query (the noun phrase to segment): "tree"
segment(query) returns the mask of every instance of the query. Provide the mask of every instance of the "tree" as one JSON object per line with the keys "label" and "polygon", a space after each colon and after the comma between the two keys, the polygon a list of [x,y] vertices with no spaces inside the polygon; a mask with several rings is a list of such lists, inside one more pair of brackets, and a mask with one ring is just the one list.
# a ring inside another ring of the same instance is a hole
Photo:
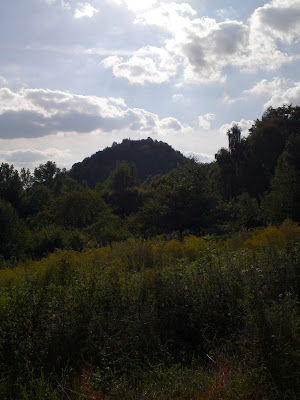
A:
{"label": "tree", "polygon": [[214,211],[217,201],[217,197],[213,190],[208,178],[206,167],[191,160],[190,162],[183,166],[179,166],[167,176],[163,178],[159,184],[152,189],[152,195],[150,193],[143,207],[139,210],[137,222],[142,225],[144,233],[155,234],[165,233],[177,231],[180,234],[187,230],[192,233],[201,234],[209,225],[213,221],[214,215]]}
{"label": "tree", "polygon": [[34,179],[29,169],[22,168],[20,172],[20,178],[24,189],[26,190],[31,188],[33,184],[34,180]]}
{"label": "tree", "polygon": [[22,258],[28,249],[29,245],[29,232],[26,227],[24,222],[20,219],[17,212],[12,205],[8,202],[0,198],[0,227],[1,225],[0,234],[0,255],[6,259],[12,259],[10,258],[18,259]]}
{"label": "tree", "polygon": [[53,199],[51,193],[50,189],[44,185],[40,184],[38,185],[34,185],[28,193],[24,196],[23,200],[22,215],[25,216],[33,216],[44,210],[44,209],[50,205]]}
{"label": "tree", "polygon": [[44,164],[40,164],[40,166],[34,170],[34,178],[36,183],[43,183],[49,186],[52,183],[55,176],[60,170],[56,166],[55,162],[48,161]]}
{"label": "tree", "polygon": [[55,199],[51,207],[50,211],[53,216],[53,219],[56,224],[65,226],[66,227],[70,227],[83,228],[91,224],[96,222],[100,215],[107,210],[107,206],[100,194],[95,192],[90,189],[86,189],[85,191],[72,191],[64,194]]}
{"label": "tree", "polygon": [[300,164],[299,160],[300,148],[300,135],[298,137],[291,139],[286,147],[286,151],[283,152],[279,158],[276,166],[275,173],[271,181],[271,191],[264,196],[263,206],[268,220],[274,223],[282,223],[286,218],[290,218],[296,221],[300,221]]}
{"label": "tree", "polygon": [[20,199],[22,192],[22,183],[18,171],[14,169],[13,165],[10,165],[6,163],[2,163],[0,167],[0,197],[11,203],[13,206],[18,208],[20,204]]}
{"label": "tree", "polygon": [[233,155],[238,152],[240,143],[241,143],[241,130],[238,125],[234,125],[231,129],[227,131],[227,133],[229,144],[229,150],[232,155]]}
{"label": "tree", "polygon": [[136,169],[134,164],[130,165],[125,161],[117,163],[115,170],[112,172],[107,180],[104,184],[105,188],[103,192],[105,200],[115,208],[117,213],[122,217],[128,215],[137,210],[139,203],[139,192],[136,186],[136,175],[137,177]]}
{"label": "tree", "polygon": [[112,172],[106,182],[106,186],[111,190],[120,193],[125,190],[136,185],[136,168],[134,164],[130,165],[125,161],[117,162],[115,170]]}

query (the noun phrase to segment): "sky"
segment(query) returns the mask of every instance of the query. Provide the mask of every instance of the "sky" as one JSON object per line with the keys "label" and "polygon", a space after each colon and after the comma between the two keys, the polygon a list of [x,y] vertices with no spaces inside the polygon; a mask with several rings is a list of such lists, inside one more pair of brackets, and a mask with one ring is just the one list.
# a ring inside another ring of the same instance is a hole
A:
{"label": "sky", "polygon": [[189,0],[185,1],[129,0],[1,0],[0,5],[0,162],[6,162],[18,168],[34,168],[48,160],[55,161],[59,167],[68,169],[75,163],[115,142],[120,143],[125,137],[135,140],[149,137],[169,143],[174,148],[203,162],[210,162],[221,147],[227,147],[227,132],[233,124],[239,123],[245,137],[253,122],[270,106],[277,107],[286,104],[300,105],[300,0],[247,0]]}

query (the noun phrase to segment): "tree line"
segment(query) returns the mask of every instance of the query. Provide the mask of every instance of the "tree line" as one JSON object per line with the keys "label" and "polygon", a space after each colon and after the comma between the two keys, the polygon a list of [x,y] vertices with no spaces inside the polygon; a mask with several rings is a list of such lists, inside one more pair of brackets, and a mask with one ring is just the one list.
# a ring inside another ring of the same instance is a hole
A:
{"label": "tree line", "polygon": [[185,158],[165,143],[151,140],[133,141],[126,139],[120,144],[115,144],[105,151],[105,159],[99,167],[92,156],[81,164],[77,164],[69,171],[59,169],[54,162],[49,161],[36,168],[32,173],[24,168],[19,171],[7,163],[2,163],[0,167],[0,253],[2,261],[9,260],[13,263],[21,259],[31,258],[38,259],[57,248],[80,250],[86,247],[100,247],[114,241],[120,241],[132,237],[151,237],[163,234],[180,238],[190,234],[201,236],[208,235],[226,235],[272,223],[279,224],[287,218],[300,222],[300,107],[289,105],[274,109],[270,108],[252,126],[247,137],[242,137],[241,129],[237,125],[228,130],[228,149],[220,148],[213,163],[202,164],[192,159]]}

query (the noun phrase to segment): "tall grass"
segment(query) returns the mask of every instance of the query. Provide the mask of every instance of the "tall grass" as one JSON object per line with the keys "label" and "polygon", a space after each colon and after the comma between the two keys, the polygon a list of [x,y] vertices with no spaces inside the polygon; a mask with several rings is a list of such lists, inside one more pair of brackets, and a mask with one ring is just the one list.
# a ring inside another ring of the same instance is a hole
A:
{"label": "tall grass", "polygon": [[295,399],[299,397],[300,371],[300,320],[299,316],[300,262],[300,228],[289,220],[279,228],[269,227],[242,241],[234,238],[219,242],[190,236],[181,241],[168,240],[161,236],[151,240],[130,240],[107,247],[78,253],[73,251],[58,251],[41,261],[28,263],[12,270],[6,269],[0,271],[0,399],[82,399],[87,398],[118,399]]}

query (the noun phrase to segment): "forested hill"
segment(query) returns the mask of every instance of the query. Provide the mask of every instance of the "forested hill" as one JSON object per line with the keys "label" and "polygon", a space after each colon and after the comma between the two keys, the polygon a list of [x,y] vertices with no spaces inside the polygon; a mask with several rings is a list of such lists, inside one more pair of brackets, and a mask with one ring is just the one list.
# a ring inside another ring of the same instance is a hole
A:
{"label": "forested hill", "polygon": [[16,260],[27,257],[40,258],[57,248],[78,250],[135,237],[151,237],[162,234],[183,236],[188,234],[201,235],[213,234],[219,236],[260,227],[270,223],[279,224],[288,218],[300,223],[300,107],[284,106],[276,109],[270,108],[253,125],[247,137],[243,138],[240,127],[234,126],[228,130],[229,147],[218,150],[215,161],[209,164],[202,164],[186,158],[167,144],[149,139],[137,141],[125,140],[88,158],[81,163],[75,164],[70,172],[57,168],[55,163],[50,161],[35,168],[33,174],[28,170],[23,169],[19,172],[11,165],[4,163],[0,164],[0,260]]}
{"label": "forested hill", "polygon": [[98,152],[78,163],[74,164],[70,172],[70,176],[77,181],[86,181],[90,187],[94,187],[97,182],[104,182],[115,168],[118,161],[125,161],[130,165],[134,164],[136,168],[137,178],[138,182],[143,182],[147,177],[159,174],[164,174],[175,168],[178,164],[182,164],[186,158],[178,151],[175,151],[171,146],[166,143],[149,138],[142,140],[133,140],[125,139],[119,144],[115,143],[110,147]]}

